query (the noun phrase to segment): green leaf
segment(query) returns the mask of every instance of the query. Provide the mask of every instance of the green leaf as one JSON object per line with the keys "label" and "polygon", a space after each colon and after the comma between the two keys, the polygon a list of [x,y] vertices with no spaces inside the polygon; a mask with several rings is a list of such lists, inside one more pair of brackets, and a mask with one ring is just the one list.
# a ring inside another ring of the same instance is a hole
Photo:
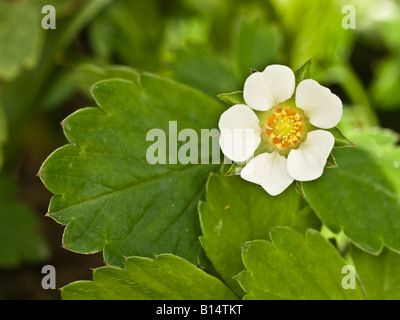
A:
{"label": "green leaf", "polygon": [[162,254],[152,259],[140,257],[135,257],[127,258],[125,262],[125,269],[113,267],[103,267],[95,270],[93,276],[94,281],[79,281],[68,285],[61,290],[63,300],[233,300],[237,298],[221,281],[206,273],[199,269],[182,258],[169,254]]}
{"label": "green leaf", "polygon": [[336,148],[343,147],[353,147],[356,145],[346,137],[344,135],[338,127],[335,127],[331,129],[326,130],[329,131],[333,135],[335,139],[335,143],[334,147]]}
{"label": "green leaf", "polygon": [[306,200],[323,222],[332,232],[337,233],[343,230],[350,240],[359,247],[371,253],[379,253],[384,246],[400,251],[400,205],[400,201],[391,183],[385,176],[382,170],[368,153],[358,148],[343,148],[335,150],[335,155],[339,168],[326,170],[321,178],[310,182],[302,182]]}
{"label": "green leaf", "polygon": [[342,280],[344,276],[341,272],[346,263],[332,245],[317,232],[310,229],[305,236],[293,230],[286,228],[276,228],[270,231],[271,242],[261,240],[249,241],[243,248],[242,258],[246,269],[238,275],[238,281],[247,293],[244,298],[252,300],[272,299],[325,300],[331,299],[336,300],[347,299],[351,300],[363,298],[360,288],[346,290],[342,288]]}
{"label": "green leaf", "polygon": [[[63,241],[68,249],[82,253],[90,253],[104,250],[105,261],[112,265],[122,265],[124,256],[134,255],[151,257],[155,254],[170,253],[179,255],[196,264],[203,255],[198,238],[200,227],[197,214],[197,205],[204,192],[204,187],[210,171],[217,170],[219,165],[208,164],[162,164],[150,165],[146,159],[146,152],[155,141],[146,141],[147,132],[155,127],[161,129],[169,141],[169,121],[177,119],[177,130],[192,128],[200,136],[201,129],[215,128],[220,115],[224,109],[219,103],[197,91],[172,81],[145,74],[136,83],[118,79],[102,81],[93,86],[92,94],[100,108],[87,108],[74,113],[63,122],[64,131],[71,144],[58,149],[44,163],[40,171],[41,178],[46,187],[55,194],[50,203],[49,214],[54,220],[66,226]],[[165,152],[158,150],[161,155],[165,154],[167,162],[176,152],[168,153],[168,147]],[[177,147],[172,128],[170,148]]]}
{"label": "green leaf", "polygon": [[268,239],[268,229],[273,227],[290,225],[294,224],[297,213],[299,209],[300,198],[294,189],[290,188],[282,194],[276,197],[269,196],[263,189],[256,185],[249,183],[238,176],[226,177],[212,173],[207,184],[207,202],[201,202],[199,208],[200,220],[203,233],[201,242],[208,258],[227,284],[239,294],[243,293],[233,277],[243,269],[240,253],[242,245],[247,241],[255,239]]}
{"label": "green leaf", "polygon": [[237,104],[246,104],[243,97],[243,91],[235,91],[237,92],[227,93],[223,93],[218,95],[218,98],[223,101],[227,103],[228,107],[230,107]]}
{"label": "green leaf", "polygon": [[5,1],[0,1],[0,43],[2,43],[2,48],[0,51],[0,77],[7,81],[12,80],[17,77],[24,68],[29,69],[35,66],[39,57],[43,41],[43,31],[41,27],[41,13],[40,9],[36,4],[31,2],[25,3],[13,3]]}
{"label": "green leaf", "polygon": [[374,300],[400,300],[400,255],[389,250],[385,249],[378,257],[364,252],[354,247],[351,247],[351,257],[354,262],[358,276],[360,277],[365,293],[367,299]]}
{"label": "green leaf", "polygon": [[49,252],[46,244],[44,240],[37,230],[38,224],[37,214],[24,205],[13,199],[15,186],[14,183],[4,176],[0,176],[0,263],[0,267],[10,268],[18,265],[23,261],[34,263],[41,261],[48,257]]}

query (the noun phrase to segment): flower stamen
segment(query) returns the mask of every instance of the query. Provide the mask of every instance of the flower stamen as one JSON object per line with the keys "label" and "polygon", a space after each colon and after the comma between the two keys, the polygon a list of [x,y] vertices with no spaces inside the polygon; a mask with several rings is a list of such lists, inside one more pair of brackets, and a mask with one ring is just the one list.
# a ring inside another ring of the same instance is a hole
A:
{"label": "flower stamen", "polygon": [[292,148],[297,146],[301,142],[303,138],[303,134],[305,130],[305,117],[299,111],[293,110],[288,107],[283,108],[279,107],[273,111],[267,119],[264,125],[264,128],[266,135],[274,146],[279,150],[283,150],[287,148]]}

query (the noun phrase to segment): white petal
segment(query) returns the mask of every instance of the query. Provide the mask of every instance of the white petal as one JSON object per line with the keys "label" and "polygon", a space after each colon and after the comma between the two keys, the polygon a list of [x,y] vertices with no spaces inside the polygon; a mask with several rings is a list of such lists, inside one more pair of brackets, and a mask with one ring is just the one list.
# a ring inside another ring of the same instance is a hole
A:
{"label": "white petal", "polygon": [[285,66],[279,65],[270,65],[262,72],[255,72],[246,79],[244,87],[244,99],[247,105],[256,110],[265,111],[287,100],[293,95],[295,87],[295,76],[291,69]]}
{"label": "white petal", "polygon": [[275,100],[274,106],[289,99],[293,95],[295,88],[295,76],[293,72],[289,67],[281,65],[270,65],[262,72],[270,89]]}
{"label": "white petal", "polygon": [[246,180],[261,185],[270,195],[274,196],[283,192],[294,180],[288,173],[287,168],[287,159],[279,154],[278,152],[273,152],[271,153],[264,153],[257,156],[248,163],[241,171],[241,177]]}
{"label": "white petal", "polygon": [[288,156],[287,162],[289,174],[296,180],[301,181],[309,181],[317,179],[322,175],[326,162],[333,147],[335,140],[333,136],[330,132],[323,130],[316,130],[308,133],[306,141],[300,144],[299,148],[291,150]]}
{"label": "white petal", "polygon": [[219,141],[222,152],[230,159],[237,162],[242,162],[251,157],[261,141],[261,129],[259,125],[259,120],[255,113],[246,105],[234,105],[222,114],[219,121],[219,126],[221,134]]}
{"label": "white petal", "polygon": [[317,82],[311,79],[308,79],[301,82],[298,86],[296,92],[296,105],[304,111],[306,116],[309,118],[310,123],[319,128],[328,129],[332,128],[338,124],[342,116],[343,106],[339,97],[334,94],[327,88],[322,86]]}

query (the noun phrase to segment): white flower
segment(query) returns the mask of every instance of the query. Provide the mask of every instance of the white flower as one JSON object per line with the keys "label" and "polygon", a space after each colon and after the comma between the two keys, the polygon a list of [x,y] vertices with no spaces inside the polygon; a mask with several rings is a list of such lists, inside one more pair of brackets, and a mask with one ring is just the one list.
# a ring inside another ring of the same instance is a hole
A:
{"label": "white flower", "polygon": [[[332,134],[324,129],[329,129],[335,127],[341,119],[343,106],[341,100],[327,88],[310,79],[304,80],[295,88],[295,75],[289,67],[278,65],[270,65],[262,72],[255,72],[247,78],[244,87],[244,99],[247,105],[234,105],[222,114],[219,123],[221,133],[220,140],[221,149],[226,157],[236,162],[243,162],[250,159],[258,148],[260,150],[267,149],[271,151],[258,154],[247,163],[240,174],[243,179],[261,185],[270,195],[277,195],[284,191],[294,180],[303,181],[315,180],[321,176],[334,144],[335,140]],[[293,99],[289,99],[295,94]]]}

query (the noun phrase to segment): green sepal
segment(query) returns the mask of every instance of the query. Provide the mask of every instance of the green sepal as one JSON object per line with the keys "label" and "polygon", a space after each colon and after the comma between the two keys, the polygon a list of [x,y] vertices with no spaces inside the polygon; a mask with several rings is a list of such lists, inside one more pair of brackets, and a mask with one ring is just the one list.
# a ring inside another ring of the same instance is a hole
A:
{"label": "green sepal", "polygon": [[295,75],[295,88],[296,86],[296,89],[300,82],[301,82],[306,79],[311,79],[311,75],[310,68],[312,61],[312,59],[308,59],[307,62],[294,73]]}
{"label": "green sepal", "polygon": [[338,127],[335,127],[331,129],[326,130],[328,131],[334,136],[335,140],[334,148],[347,147],[354,147],[355,145],[351,140],[344,136],[344,135]]}
{"label": "green sepal", "polygon": [[325,168],[337,168],[338,166],[335,158],[333,154],[331,152],[328,158],[326,163]]}
{"label": "green sepal", "polygon": [[234,162],[225,174],[226,176],[239,175],[240,175],[240,171],[245,167],[246,163],[247,162],[243,162],[239,163]]}
{"label": "green sepal", "polygon": [[243,97],[243,91],[235,91],[237,92],[227,93],[223,93],[218,95],[218,98],[226,103],[227,103],[228,107],[239,104],[246,104]]}
{"label": "green sepal", "polygon": [[[294,72],[295,78],[295,87],[297,90],[297,87],[303,80],[311,78],[311,74],[310,70],[312,59],[309,59],[297,70]],[[295,95],[296,89],[291,97],[291,98],[286,101],[285,104],[293,104],[294,107],[295,105]]]}
{"label": "green sepal", "polygon": [[301,181],[299,181],[295,180],[293,185],[294,185],[296,191],[303,197],[305,196],[303,188],[303,185]]}

